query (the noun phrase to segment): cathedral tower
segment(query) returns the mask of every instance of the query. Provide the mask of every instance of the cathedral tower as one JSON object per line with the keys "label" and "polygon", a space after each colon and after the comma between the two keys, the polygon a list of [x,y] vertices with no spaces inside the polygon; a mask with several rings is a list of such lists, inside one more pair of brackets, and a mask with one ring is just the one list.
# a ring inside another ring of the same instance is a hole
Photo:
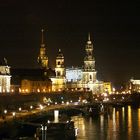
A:
{"label": "cathedral tower", "polygon": [[88,40],[86,44],[85,51],[86,51],[86,55],[84,59],[84,64],[83,77],[83,81],[85,84],[92,83],[96,82],[96,78],[95,63],[95,58],[93,56],[93,45],[90,38],[90,33],[88,36]]}
{"label": "cathedral tower", "polygon": [[61,51],[61,49],[59,49],[58,54],[56,58],[56,68],[55,69],[56,73],[56,77],[65,77],[65,73],[64,70],[65,72],[64,63],[64,57]]}
{"label": "cathedral tower", "polygon": [[52,83],[52,90],[55,91],[61,91],[65,89],[66,79],[65,78],[65,74],[64,61],[64,57],[60,49],[59,48],[58,54],[56,58],[56,65],[55,69],[56,77],[52,77],[51,79]]}
{"label": "cathedral tower", "polygon": [[40,64],[42,68],[48,69],[48,58],[46,54],[46,50],[44,40],[44,31],[42,28],[41,33],[42,31],[41,43],[40,52],[38,58],[38,60],[37,60],[39,64]]}

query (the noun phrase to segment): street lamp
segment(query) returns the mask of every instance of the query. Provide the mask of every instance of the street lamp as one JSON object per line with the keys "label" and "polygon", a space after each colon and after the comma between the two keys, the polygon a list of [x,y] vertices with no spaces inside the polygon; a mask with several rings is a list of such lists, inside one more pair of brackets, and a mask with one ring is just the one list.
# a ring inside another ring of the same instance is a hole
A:
{"label": "street lamp", "polygon": [[19,111],[21,111],[22,110],[20,106]]}
{"label": "street lamp", "polygon": [[14,111],[13,114],[12,112],[13,118],[14,118],[16,114]]}
{"label": "street lamp", "polygon": [[33,106],[31,104],[30,109],[33,109]]}
{"label": "street lamp", "polygon": [[4,110],[4,114],[7,114],[7,110]]}

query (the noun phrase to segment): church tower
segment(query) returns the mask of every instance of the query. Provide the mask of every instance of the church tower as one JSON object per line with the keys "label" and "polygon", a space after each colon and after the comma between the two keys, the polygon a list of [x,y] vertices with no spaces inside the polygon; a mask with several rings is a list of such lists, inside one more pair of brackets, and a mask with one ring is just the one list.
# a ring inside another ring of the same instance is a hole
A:
{"label": "church tower", "polygon": [[90,38],[90,34],[88,34],[88,40],[86,44],[85,51],[86,51],[86,55],[84,59],[84,63],[83,76],[83,80],[84,84],[92,83],[96,82],[96,78],[95,63],[95,58],[93,56],[93,45]]}
{"label": "church tower", "polygon": [[44,41],[44,31],[42,28],[41,33],[42,31],[41,43],[40,52],[38,58],[38,60],[37,60],[39,64],[40,64],[42,68],[48,69],[48,58],[46,54],[46,49]]}
{"label": "church tower", "polygon": [[60,49],[59,48],[58,54],[56,58],[56,65],[55,70],[56,76],[51,78],[52,84],[52,90],[55,91],[61,91],[65,89],[66,79],[65,78],[65,74],[64,61],[64,57]]}
{"label": "church tower", "polygon": [[61,49],[59,49],[58,54],[56,58],[56,66],[55,70],[56,74],[56,77],[62,77],[60,78],[65,77],[65,73],[64,70],[65,72],[64,63],[64,57],[61,51]]}

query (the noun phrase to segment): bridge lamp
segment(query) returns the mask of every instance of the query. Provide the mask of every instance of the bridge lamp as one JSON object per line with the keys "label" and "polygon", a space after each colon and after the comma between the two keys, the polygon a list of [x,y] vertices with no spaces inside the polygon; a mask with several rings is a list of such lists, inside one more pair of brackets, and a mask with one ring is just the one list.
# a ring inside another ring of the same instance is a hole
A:
{"label": "bridge lamp", "polygon": [[33,106],[31,104],[30,109],[33,109]]}
{"label": "bridge lamp", "polygon": [[62,104],[64,104],[64,101],[62,101]]}
{"label": "bridge lamp", "polygon": [[4,110],[4,114],[7,114],[7,110]]}
{"label": "bridge lamp", "polygon": [[22,110],[20,106],[19,111],[21,111]]}
{"label": "bridge lamp", "polygon": [[14,111],[12,114],[14,118],[16,114],[16,113]]}
{"label": "bridge lamp", "polygon": [[67,100],[66,104],[69,105],[69,102]]}

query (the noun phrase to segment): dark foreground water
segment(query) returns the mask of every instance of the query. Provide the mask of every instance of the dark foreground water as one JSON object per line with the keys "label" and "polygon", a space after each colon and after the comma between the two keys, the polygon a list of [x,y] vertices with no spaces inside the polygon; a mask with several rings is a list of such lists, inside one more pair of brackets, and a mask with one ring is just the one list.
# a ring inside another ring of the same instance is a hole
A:
{"label": "dark foreground water", "polygon": [[[108,110],[110,111],[106,114],[91,117],[85,116],[74,116],[70,118],[75,122],[75,127],[78,128],[78,133],[77,140],[140,140],[140,107],[135,108],[130,106],[126,106],[126,107],[113,108],[113,107]],[[35,133],[35,128],[28,126],[27,125],[25,129],[23,126],[19,126],[16,131],[16,127],[14,128],[7,128],[7,131],[11,131],[10,132],[12,135],[17,133],[18,135],[22,135],[22,137],[28,137],[30,134],[30,137],[34,135]],[[38,122],[44,121],[44,119],[42,119]],[[46,120],[47,122],[47,118],[45,116],[45,122]],[[4,135],[7,136],[7,134]],[[15,140],[15,138],[12,139]],[[13,133],[12,131],[13,129]]]}
{"label": "dark foreground water", "polygon": [[111,109],[109,114],[96,116],[97,117],[93,117],[87,118],[89,117],[76,116],[72,117],[72,121],[73,119],[75,123],[75,127],[79,128],[79,133],[77,139],[78,140],[140,140],[140,108],[134,108],[130,106],[125,106],[127,107],[113,108]]}

